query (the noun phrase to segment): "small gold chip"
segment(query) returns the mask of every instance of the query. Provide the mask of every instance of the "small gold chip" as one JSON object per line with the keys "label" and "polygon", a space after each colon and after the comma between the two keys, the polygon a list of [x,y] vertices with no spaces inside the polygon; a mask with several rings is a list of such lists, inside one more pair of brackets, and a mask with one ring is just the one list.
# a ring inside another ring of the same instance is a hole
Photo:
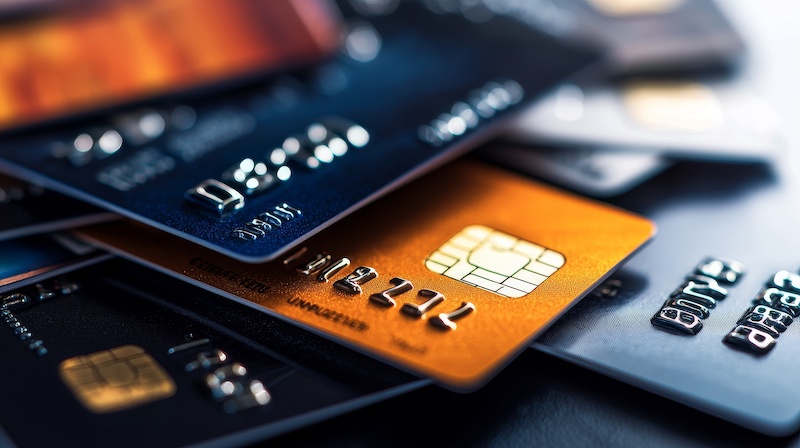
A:
{"label": "small gold chip", "polygon": [[114,348],[65,360],[59,366],[60,377],[80,402],[91,411],[99,414],[115,412],[173,396],[176,389],[175,383],[158,363],[140,347],[133,345],[125,345]]}

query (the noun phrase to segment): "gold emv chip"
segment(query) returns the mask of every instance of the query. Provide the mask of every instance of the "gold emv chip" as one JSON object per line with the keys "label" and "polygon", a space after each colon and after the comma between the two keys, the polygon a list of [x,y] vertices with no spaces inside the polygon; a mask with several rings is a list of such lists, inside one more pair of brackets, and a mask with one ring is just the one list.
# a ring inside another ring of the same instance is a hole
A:
{"label": "gold emv chip", "polygon": [[80,402],[91,411],[97,413],[110,413],[166,398],[174,395],[176,388],[175,383],[158,363],[140,347],[133,345],[125,345],[114,348],[68,359],[62,362],[59,367],[59,374],[64,382]]}
{"label": "gold emv chip", "polygon": [[514,298],[522,297],[531,292],[551,275],[564,265],[565,259],[562,254],[482,225],[472,225],[465,228],[440,247],[426,259],[425,264],[429,270],[446,276],[496,293],[503,296]]}

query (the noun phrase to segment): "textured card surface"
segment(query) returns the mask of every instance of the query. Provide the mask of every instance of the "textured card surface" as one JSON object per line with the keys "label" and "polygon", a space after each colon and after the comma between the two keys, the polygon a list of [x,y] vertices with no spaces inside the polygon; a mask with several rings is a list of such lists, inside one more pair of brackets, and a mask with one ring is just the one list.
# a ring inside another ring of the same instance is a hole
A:
{"label": "textured card surface", "polygon": [[507,172],[471,161],[459,161],[435,172],[368,207],[308,241],[302,248],[288,252],[287,257],[262,266],[245,264],[129,221],[81,229],[80,234],[104,247],[330,337],[386,361],[434,379],[451,389],[468,390],[481,385],[534,337],[650,238],[655,229],[649,221],[621,210],[563,193],[516,177]]}
{"label": "textured card surface", "polygon": [[570,189],[596,197],[610,197],[626,192],[671,166],[673,162],[661,156],[644,152],[616,151],[610,148],[596,147],[537,147],[498,143],[492,143],[480,151],[481,156],[522,173],[531,175]]}
{"label": "textured card surface", "polygon": [[246,445],[423,386],[431,381],[416,378],[274,319],[169,277],[122,260],[112,260],[43,280],[39,284],[9,291],[2,296],[0,339],[4,368],[0,370],[0,380],[6,385],[4,404],[0,409],[0,443],[4,446],[107,445],[132,446]]}
{"label": "textured card surface", "polygon": [[436,14],[418,2],[401,2],[394,12],[369,17],[351,16],[340,57],[309,72],[271,80],[264,86],[195,104],[165,105],[123,113],[101,121],[74,125],[9,141],[0,151],[5,167],[20,175],[39,180],[53,188],[184,237],[238,259],[252,262],[269,260],[329,224],[412,177],[472,147],[501,116],[595,59],[596,54],[564,44],[507,15],[498,14],[479,24],[458,13]]}
{"label": "textured card surface", "polygon": [[724,161],[762,161],[772,159],[785,145],[781,133],[781,123],[774,109],[742,79],[701,80],[681,79],[654,80],[636,79],[613,86],[583,88],[573,85],[562,86],[531,108],[514,124],[513,129],[506,137],[518,143],[604,146],[622,150],[657,152],[675,157]]}
{"label": "textured card surface", "polygon": [[115,219],[116,215],[101,209],[32,184],[4,175],[0,175],[0,228],[0,240],[5,240],[43,233]]}

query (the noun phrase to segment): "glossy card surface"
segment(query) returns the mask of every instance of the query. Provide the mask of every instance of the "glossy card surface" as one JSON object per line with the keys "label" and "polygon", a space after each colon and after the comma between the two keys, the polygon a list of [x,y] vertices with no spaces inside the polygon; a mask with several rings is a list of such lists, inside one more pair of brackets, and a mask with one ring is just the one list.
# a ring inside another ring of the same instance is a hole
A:
{"label": "glossy card surface", "polygon": [[[6,388],[0,416],[0,443],[4,446],[102,445],[133,446],[243,445],[292,430],[422,386],[431,381],[421,380],[271,318],[168,277],[122,260],[113,260],[40,281],[39,287],[28,286],[4,293],[0,334],[4,367],[0,372],[0,381],[15,386]],[[22,295],[33,299],[22,305],[17,299]]]}
{"label": "glossy card surface", "polygon": [[115,219],[116,215],[96,207],[30,183],[4,175],[0,175],[0,240],[5,240],[43,233]]}
{"label": "glossy card surface", "polygon": [[394,13],[366,18],[351,14],[341,56],[307,73],[268,80],[265,86],[196,104],[170,104],[118,114],[106,120],[70,126],[9,141],[0,151],[6,169],[25,177],[39,180],[48,186],[248,262],[267,261],[388,190],[474,146],[499,117],[595,59],[596,54],[568,46],[507,15],[497,14],[477,24],[461,14],[435,14],[418,2],[401,2]]}
{"label": "glossy card surface", "polygon": [[459,161],[432,173],[328,229],[282,259],[265,265],[247,265],[129,221],[82,229],[80,235],[101,246],[327,336],[393,364],[434,379],[450,389],[471,390],[485,382],[534,337],[650,238],[655,229],[649,221],[624,211],[547,188],[477,162]]}
{"label": "glossy card surface", "polygon": [[562,86],[526,111],[514,125],[513,129],[504,137],[517,143],[606,146],[621,150],[653,152],[674,157],[729,162],[769,161],[786,146],[783,137],[783,124],[772,106],[742,77],[717,79],[634,79],[607,86],[580,87],[575,85]]}

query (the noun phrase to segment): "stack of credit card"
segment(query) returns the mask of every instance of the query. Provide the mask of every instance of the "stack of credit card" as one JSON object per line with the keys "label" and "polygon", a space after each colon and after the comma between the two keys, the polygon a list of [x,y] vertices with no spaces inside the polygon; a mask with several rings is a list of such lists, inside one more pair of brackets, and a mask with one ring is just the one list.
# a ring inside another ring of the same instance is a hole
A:
{"label": "stack of credit card", "polygon": [[[428,386],[468,394],[483,386],[530,346],[764,433],[785,434],[800,429],[800,396],[789,391],[794,350],[791,322],[800,316],[800,279],[790,242],[743,238],[748,231],[789,232],[793,227],[792,167],[778,162],[792,153],[778,113],[758,91],[759,73],[746,71],[745,39],[713,1],[653,1],[317,0],[171,2],[132,0],[116,3],[83,2],[69,9],[48,1],[0,11],[0,90],[7,98],[0,117],[0,209],[5,219],[0,229],[0,310],[4,384],[15,384],[0,407],[0,445],[108,444],[132,446],[247,445]],[[785,214],[785,220],[743,216],[743,209]],[[756,397],[739,385],[770,382]],[[121,35],[113,46],[100,37],[112,30]],[[781,249],[766,260],[763,248]]]}

